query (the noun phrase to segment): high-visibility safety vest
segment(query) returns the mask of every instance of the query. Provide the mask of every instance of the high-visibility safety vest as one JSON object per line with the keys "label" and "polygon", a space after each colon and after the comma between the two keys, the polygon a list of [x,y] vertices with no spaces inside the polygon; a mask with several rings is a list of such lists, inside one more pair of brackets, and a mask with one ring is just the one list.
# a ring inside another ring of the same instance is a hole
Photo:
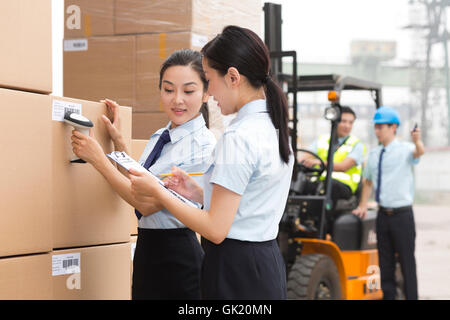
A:
{"label": "high-visibility safety vest", "polygon": [[[348,171],[343,172],[339,172],[333,171],[332,178],[341,182],[349,186],[354,194],[361,179],[362,169],[362,164],[351,167]],[[334,154],[333,163],[342,162],[353,149],[356,144],[361,141],[359,139],[353,136],[349,136],[344,143],[344,144],[339,147]],[[326,161],[328,156],[330,136],[324,135],[319,138],[317,145],[317,155],[324,161]],[[326,176],[326,171],[324,171],[321,177],[322,181]],[[363,154],[367,153],[366,152],[366,148],[363,144]]]}

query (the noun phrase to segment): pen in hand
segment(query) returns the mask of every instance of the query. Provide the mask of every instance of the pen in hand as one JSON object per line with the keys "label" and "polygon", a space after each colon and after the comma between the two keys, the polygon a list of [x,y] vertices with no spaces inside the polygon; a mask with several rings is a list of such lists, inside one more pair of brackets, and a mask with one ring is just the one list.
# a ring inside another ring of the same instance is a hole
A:
{"label": "pen in hand", "polygon": [[[175,175],[173,173],[169,173],[167,174],[160,174],[157,176],[166,177],[170,177]],[[203,173],[195,172],[191,173],[188,173],[188,175],[203,175]]]}

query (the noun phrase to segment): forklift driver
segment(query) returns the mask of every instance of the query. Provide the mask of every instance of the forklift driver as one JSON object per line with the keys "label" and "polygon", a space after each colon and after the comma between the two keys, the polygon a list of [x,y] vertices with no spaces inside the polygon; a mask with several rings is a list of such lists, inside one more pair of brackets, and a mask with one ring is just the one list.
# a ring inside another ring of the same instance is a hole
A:
{"label": "forklift driver", "polygon": [[[333,203],[333,208],[336,208],[336,202],[340,199],[349,199],[356,191],[361,179],[362,167],[363,159],[366,151],[366,147],[357,137],[350,135],[356,116],[355,112],[349,107],[341,106],[341,119],[337,127],[338,143],[334,156],[333,172],[332,177],[331,199]],[[320,157],[326,166],[329,147],[330,135],[322,135],[319,139],[313,142],[309,149]],[[315,166],[320,165],[320,161],[309,154],[303,153],[298,160],[307,167],[311,168]],[[306,194],[314,194],[318,187],[318,181],[314,182],[308,182],[305,187]],[[325,170],[319,180],[325,180],[326,172]]]}

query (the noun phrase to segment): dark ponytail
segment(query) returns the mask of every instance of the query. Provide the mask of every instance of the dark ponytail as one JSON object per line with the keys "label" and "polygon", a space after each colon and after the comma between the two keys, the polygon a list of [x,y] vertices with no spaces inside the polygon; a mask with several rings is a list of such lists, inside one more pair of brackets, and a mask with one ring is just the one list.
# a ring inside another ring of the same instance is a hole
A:
{"label": "dark ponytail", "polygon": [[273,125],[274,123],[275,128],[279,130],[279,147],[280,155],[284,162],[287,163],[289,162],[290,149],[289,148],[289,138],[288,115],[288,103],[285,95],[279,85],[270,78],[269,78],[267,82],[265,90],[267,102],[268,106],[280,106],[278,107],[269,107],[268,109]]}
{"label": "dark ponytail", "polygon": [[279,137],[279,151],[281,159],[287,164],[289,160],[290,151],[289,142],[288,113],[288,105],[286,97],[282,90],[271,78],[269,74],[270,68],[270,55],[266,46],[256,33],[248,29],[235,26],[228,26],[223,29],[222,33],[218,35],[204,46],[201,51],[208,62],[209,67],[216,69],[223,77],[230,67],[235,67],[239,72],[247,78],[251,86],[257,89],[264,86],[265,90],[268,111],[274,126],[278,131]]}
{"label": "dark ponytail", "polygon": [[[160,72],[159,89],[161,89],[163,75],[168,68],[174,66],[190,66],[193,70],[197,72],[203,84],[203,92],[206,92],[208,89],[208,83],[205,76],[202,65],[202,57],[200,52],[189,49],[181,49],[173,52],[163,63],[161,67]],[[209,118],[208,105],[207,103],[203,103],[200,109],[204,119],[207,127],[209,128]]]}

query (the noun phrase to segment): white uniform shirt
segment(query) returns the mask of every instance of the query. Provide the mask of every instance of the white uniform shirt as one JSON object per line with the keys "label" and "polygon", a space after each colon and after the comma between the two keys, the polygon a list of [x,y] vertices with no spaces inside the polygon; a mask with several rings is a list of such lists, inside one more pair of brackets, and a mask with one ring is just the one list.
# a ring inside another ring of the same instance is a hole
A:
{"label": "white uniform shirt", "polygon": [[280,157],[278,135],[268,113],[265,100],[255,100],[243,106],[219,140],[213,153],[211,164],[205,175],[205,181],[209,181],[204,187],[204,208],[209,211],[213,184],[217,184],[242,196],[237,212],[227,237],[233,239],[258,242],[272,240],[276,238],[278,231],[278,225],[284,211],[291,181],[294,159],[292,152],[288,164],[284,163]]}
{"label": "white uniform shirt", "polygon": [[[171,172],[171,167],[176,166],[188,172],[204,172],[208,168],[210,157],[216,143],[216,139],[211,131],[207,129],[203,116],[199,116],[173,129],[169,130],[171,141],[166,144],[162,150],[161,155],[149,169],[155,175]],[[162,229],[185,228],[184,224],[174,217],[166,208],[148,216],[142,216],[138,223],[139,228],[154,229]],[[143,153],[140,158],[139,163],[143,165],[163,132],[171,127],[171,121],[167,126],[156,131],[151,137],[145,148]],[[192,176],[200,185],[204,184],[204,176]]]}
{"label": "white uniform shirt", "polygon": [[[382,172],[381,176],[380,205],[387,208],[395,208],[412,205],[414,200],[414,165],[418,164],[420,158],[414,159],[414,152],[416,148],[414,144],[410,142],[404,142],[394,139],[390,144],[386,146],[381,165]],[[373,182],[373,186],[375,193],[378,187],[378,166],[380,155],[383,145],[379,145],[370,152],[366,167],[363,173],[365,178]]]}

